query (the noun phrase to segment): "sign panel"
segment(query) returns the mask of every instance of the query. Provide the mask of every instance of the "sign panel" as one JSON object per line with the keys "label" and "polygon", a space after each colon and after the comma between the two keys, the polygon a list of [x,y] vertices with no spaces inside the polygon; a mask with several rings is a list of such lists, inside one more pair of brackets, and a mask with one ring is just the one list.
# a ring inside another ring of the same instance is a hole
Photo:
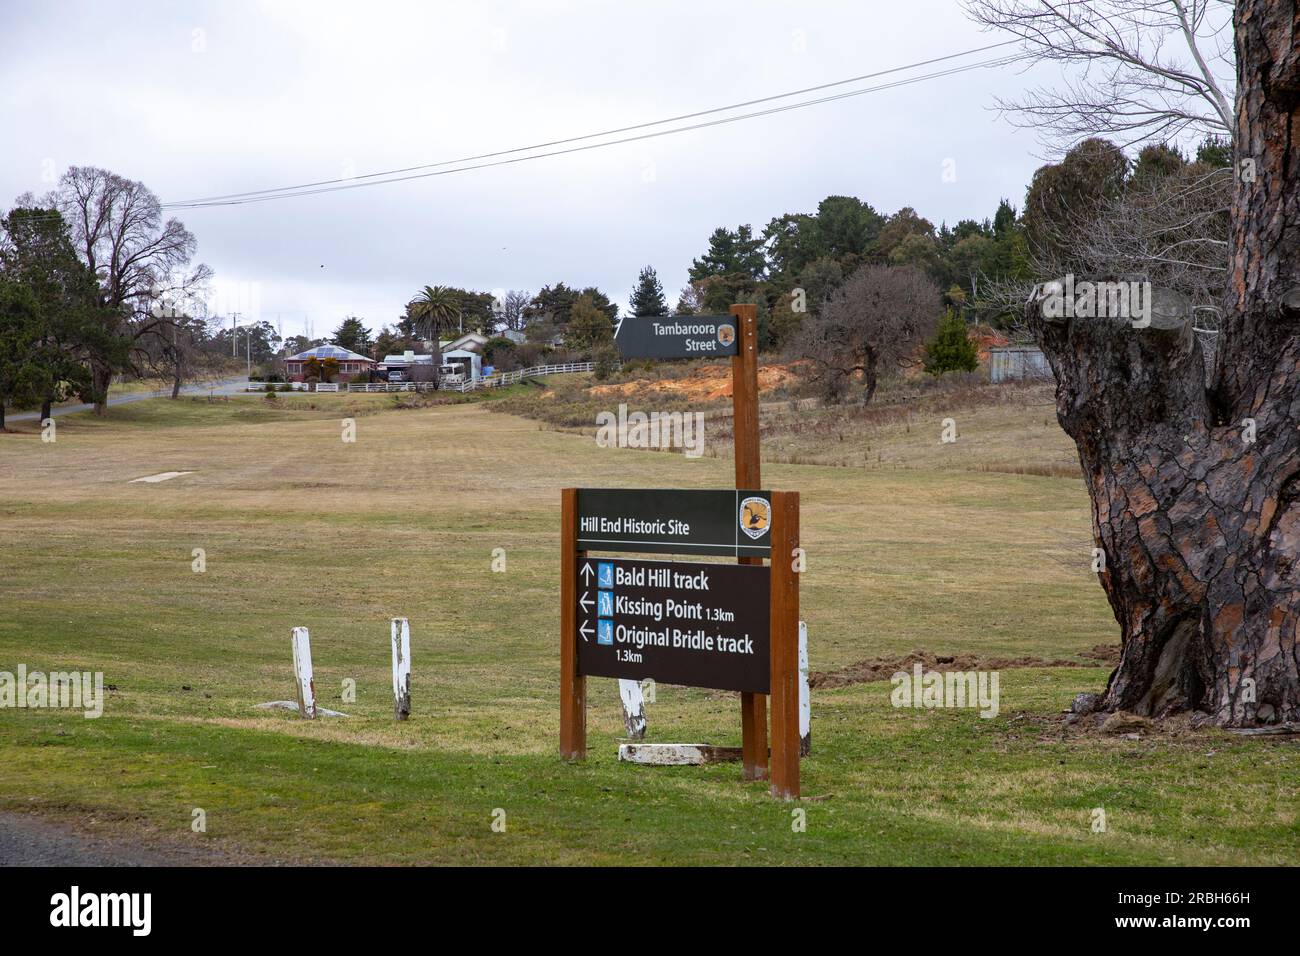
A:
{"label": "sign panel", "polygon": [[577,661],[579,674],[640,680],[648,677],[666,683],[766,694],[770,687],[769,634],[770,569],[766,566],[581,558],[577,560]]}
{"label": "sign panel", "polygon": [[577,495],[578,530],[577,549],[667,554],[768,557],[770,553],[771,493],[757,490],[671,490],[579,489]]}
{"label": "sign panel", "polygon": [[669,359],[707,357],[725,357],[737,354],[737,320],[731,315],[686,316],[673,316],[628,317],[621,319],[615,334],[615,343],[623,359],[644,358]]}

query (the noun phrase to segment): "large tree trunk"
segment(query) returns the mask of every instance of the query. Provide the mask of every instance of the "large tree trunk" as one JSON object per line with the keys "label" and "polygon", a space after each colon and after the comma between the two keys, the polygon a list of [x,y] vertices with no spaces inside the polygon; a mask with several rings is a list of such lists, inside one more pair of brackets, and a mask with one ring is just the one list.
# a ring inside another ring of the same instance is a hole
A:
{"label": "large tree trunk", "polygon": [[1234,18],[1238,68],[1235,145],[1238,174],[1234,193],[1229,293],[1212,387],[1207,388],[1204,357],[1188,320],[1159,322],[1139,330],[1124,320],[1043,318],[1040,301],[1028,306],[1030,323],[1056,374],[1058,419],[1077,444],[1092,504],[1095,534],[1107,561],[1101,580],[1121,630],[1122,659],[1109,681],[1102,707],[1156,716],[1200,710],[1225,727],[1300,720],[1300,344],[1300,6],[1279,0],[1238,0]]}
{"label": "large tree trunk", "polygon": [[106,416],[108,391],[111,383],[112,369],[105,363],[92,359],[90,363],[91,371],[92,386],[94,393],[94,414],[99,417]]}

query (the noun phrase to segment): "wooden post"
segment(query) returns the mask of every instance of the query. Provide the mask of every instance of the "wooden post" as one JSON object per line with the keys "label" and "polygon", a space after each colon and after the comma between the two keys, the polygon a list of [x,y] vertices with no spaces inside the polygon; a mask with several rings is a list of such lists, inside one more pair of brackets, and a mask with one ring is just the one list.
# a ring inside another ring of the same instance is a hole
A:
{"label": "wooden post", "polygon": [[772,492],[770,624],[771,628],[771,712],[772,734],[771,761],[771,795],[781,799],[797,799],[800,794],[799,769],[799,674],[798,651],[799,614],[799,575],[793,568],[793,552],[799,545],[799,494],[795,492]]}
{"label": "wooden post", "polygon": [[582,556],[577,550],[577,489],[569,488],[562,491],[561,550],[560,719],[560,747],[562,758],[569,760],[584,760],[586,756],[586,696],[585,677],[578,674],[577,652],[576,589],[576,560]]}
{"label": "wooden post", "polygon": [[306,719],[315,719],[317,715],[314,687],[313,670],[308,629],[304,627],[295,627],[292,631],[292,644],[297,700],[300,716]]}
{"label": "wooden post", "polygon": [[411,670],[409,621],[405,618],[392,618],[391,623],[392,665],[393,688],[395,700],[395,720],[403,721],[409,718],[411,708],[410,681]]}
{"label": "wooden post", "polygon": [[[735,458],[735,488],[761,490],[757,372],[757,306],[750,304],[731,305],[729,313],[737,318],[737,354],[732,357],[733,427]],[[763,694],[741,693],[743,777],[748,780],[766,779],[768,757],[766,699]],[[740,558],[738,563],[762,565],[762,558]]]}
{"label": "wooden post", "polygon": [[635,741],[644,740],[647,729],[647,721],[643,691],[640,680],[620,679],[618,681],[626,733],[628,738]]}

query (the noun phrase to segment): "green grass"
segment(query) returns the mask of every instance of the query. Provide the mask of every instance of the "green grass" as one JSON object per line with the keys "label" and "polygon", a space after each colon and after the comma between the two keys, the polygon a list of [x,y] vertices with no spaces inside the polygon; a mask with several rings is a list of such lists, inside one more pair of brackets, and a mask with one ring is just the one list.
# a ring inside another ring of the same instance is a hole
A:
{"label": "green grass", "polygon": [[[99,669],[116,689],[99,721],[66,712],[0,710],[0,805],[94,819],[162,839],[203,841],[269,858],[412,863],[1297,863],[1297,746],[1212,732],[1136,740],[1065,736],[1054,719],[1078,691],[1100,689],[1107,673],[1096,667],[1003,670],[1001,715],[893,709],[887,681],[814,692],[814,753],[802,766],[808,832],[791,831],[791,806],[771,801],[763,784],[741,783],[737,766],[647,769],[615,761],[621,723],[615,681],[589,681],[589,762],[570,766],[557,759],[558,501],[562,486],[728,486],[729,461],[597,448],[593,441],[467,403],[395,411],[390,395],[262,398],[136,402],[101,420],[79,415],[60,420],[57,443],[42,444],[35,426],[0,438],[1,670]],[[1087,499],[1079,480],[928,468],[885,470],[767,463],[764,486],[801,490],[809,567],[801,589],[815,671],[921,648],[938,652],[1073,659],[1116,636],[1110,610],[1090,573]],[[649,709],[651,739],[739,743],[739,700],[732,694],[663,686]],[[296,624],[311,627],[319,701],[352,717],[308,723],[254,704],[293,696],[288,633]],[[414,719],[392,722],[387,618],[401,614],[413,620]],[[129,480],[167,469],[195,474],[153,486]],[[357,443],[341,443],[340,417],[356,419]],[[1091,808],[1105,808],[1109,832],[1091,833]],[[207,811],[208,834],[189,832],[194,807]],[[495,547],[507,549],[507,573],[489,570]],[[192,549],[206,550],[207,572],[191,571]],[[344,679],[356,681],[356,703],[339,700]],[[493,809],[506,810],[506,833],[492,832]]]}

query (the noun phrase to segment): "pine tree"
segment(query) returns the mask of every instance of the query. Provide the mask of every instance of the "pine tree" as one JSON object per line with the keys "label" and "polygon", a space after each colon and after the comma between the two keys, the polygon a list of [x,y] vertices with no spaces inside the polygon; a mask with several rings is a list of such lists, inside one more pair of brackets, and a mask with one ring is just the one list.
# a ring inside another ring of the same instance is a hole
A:
{"label": "pine tree", "polygon": [[5,431],[4,408],[5,404],[22,407],[40,398],[33,387],[38,371],[32,360],[39,336],[39,306],[30,289],[0,274],[0,431]]}
{"label": "pine tree", "polygon": [[370,330],[365,326],[362,320],[354,316],[350,316],[345,318],[340,326],[332,334],[332,344],[358,353],[367,353],[373,342]]}
{"label": "pine tree", "polygon": [[935,376],[951,371],[974,371],[978,366],[978,352],[975,344],[968,336],[965,321],[954,309],[948,309],[933,340],[926,345],[924,359],[924,369]]}
{"label": "pine tree", "polygon": [[662,286],[653,267],[647,266],[640,271],[638,283],[629,300],[631,315],[636,317],[651,316],[661,316],[670,314]]}
{"label": "pine tree", "polygon": [[614,325],[607,313],[594,303],[590,295],[583,294],[575,301],[570,312],[570,317],[565,334],[565,346],[574,351],[588,351],[612,340]]}

